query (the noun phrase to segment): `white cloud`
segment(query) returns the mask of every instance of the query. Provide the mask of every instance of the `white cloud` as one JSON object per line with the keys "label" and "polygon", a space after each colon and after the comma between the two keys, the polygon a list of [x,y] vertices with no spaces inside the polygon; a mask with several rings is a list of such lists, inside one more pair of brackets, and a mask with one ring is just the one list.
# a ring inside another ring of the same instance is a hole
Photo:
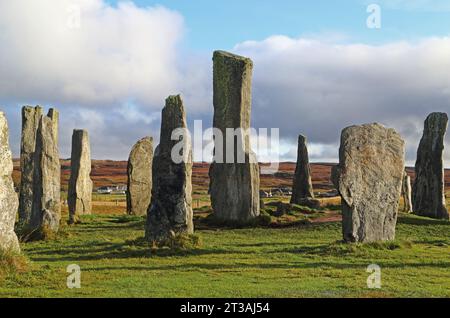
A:
{"label": "white cloud", "polygon": [[[334,149],[336,158],[339,141],[340,131],[348,125],[372,122],[379,122],[397,129],[408,142],[408,161],[413,162],[422,131],[424,118],[431,112],[438,111],[450,112],[450,38],[429,38],[416,43],[400,42],[376,46],[360,44],[336,44],[305,38],[295,39],[284,36],[274,36],[261,41],[250,41],[238,44],[234,49],[235,52],[252,58],[254,62],[254,85],[253,122],[258,127],[279,127],[281,136],[290,140],[293,149],[291,153],[295,153],[297,135],[302,133],[307,135],[313,150],[311,156],[317,160],[329,158]],[[450,149],[450,132],[446,137],[447,149]],[[444,154],[450,167],[450,150]]]}
{"label": "white cloud", "polygon": [[[0,2],[0,16],[1,26],[0,41],[2,48],[0,52],[0,95],[23,100],[41,100],[46,102],[69,103],[108,107],[112,103],[125,102],[130,96],[138,103],[146,105],[159,102],[170,92],[176,88],[179,75],[176,65],[177,44],[185,29],[182,15],[162,7],[137,8],[132,2],[120,2],[117,8],[109,6],[101,0],[84,0],[76,2],[69,0],[42,0],[38,1],[16,0]],[[78,27],[74,16],[80,12]],[[73,10],[75,2],[80,10]]]}
{"label": "white cloud", "polygon": [[19,151],[20,133],[20,107],[25,104],[38,104],[57,107],[61,112],[61,154],[67,157],[70,153],[71,132],[73,128],[85,128],[90,132],[94,158],[126,158],[132,144],[143,136],[152,134],[159,135],[157,128],[161,109],[167,96],[179,92],[184,82],[184,70],[178,65],[180,52],[178,46],[185,29],[183,17],[179,13],[160,6],[143,8],[135,6],[132,2],[121,2],[114,8],[102,0],[42,0],[38,1],[17,0],[13,1],[0,1],[0,103],[7,113],[12,124],[11,131],[12,147],[17,157]]}

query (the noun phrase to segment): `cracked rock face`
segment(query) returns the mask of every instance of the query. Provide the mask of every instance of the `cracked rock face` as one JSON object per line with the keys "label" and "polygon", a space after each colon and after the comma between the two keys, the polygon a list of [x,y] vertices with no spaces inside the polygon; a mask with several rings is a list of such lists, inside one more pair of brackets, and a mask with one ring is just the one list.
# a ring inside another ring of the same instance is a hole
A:
{"label": "cracked rock face", "polygon": [[186,129],[186,115],[181,97],[179,96],[171,96],[166,99],[166,105],[162,112],[162,117],[160,143],[156,149],[154,154],[152,170],[153,186],[151,202],[147,215],[146,234],[146,240],[150,242],[164,242],[178,234],[192,234],[194,230],[193,222],[192,199],[192,152],[191,143],[189,138],[183,138],[184,147],[182,153],[185,160],[179,162],[175,162],[172,157],[172,151],[175,145],[181,142],[177,140],[172,140],[171,136],[174,130],[179,128]]}
{"label": "cracked rock face", "polygon": [[135,215],[139,216],[146,215],[148,209],[151,201],[152,181],[153,142],[153,138],[149,137],[145,137],[136,143],[133,147],[129,156],[127,171],[128,180],[127,189],[127,213],[131,215]]}
{"label": "cracked rock face", "polygon": [[16,216],[18,205],[18,197],[14,189],[14,184],[12,178],[13,167],[12,156],[9,144],[9,131],[6,118],[3,112],[0,112],[0,250],[5,251],[20,252],[20,249],[18,239],[14,231]]}
{"label": "cracked rock face", "polygon": [[423,136],[420,142],[417,153],[417,158],[415,167],[416,177],[413,188],[413,211],[419,215],[439,219],[449,219],[449,214],[446,208],[445,192],[443,155],[444,149],[444,140],[448,124],[448,117],[446,113],[431,113],[425,121]]}
{"label": "cracked rock face", "polygon": [[[218,220],[228,222],[245,224],[250,222],[260,214],[259,167],[256,157],[251,148],[249,135],[244,133],[235,137],[235,147],[231,153],[234,157],[231,164],[228,159],[226,149],[227,141],[226,129],[242,129],[244,132],[250,128],[251,108],[251,88],[253,64],[250,59],[221,51],[216,51],[213,58],[214,70],[214,119],[213,126],[221,131],[223,135],[223,143],[215,143],[216,156],[221,151],[223,157],[212,164],[210,170],[210,190],[211,200],[214,216]],[[238,162],[239,157],[243,158],[243,161]]]}
{"label": "cracked rock face", "polygon": [[334,167],[332,173],[332,179],[342,198],[342,212],[343,216],[342,227],[344,240],[348,242],[368,242],[394,240],[396,224],[404,171],[405,143],[395,130],[386,128],[378,124],[369,124],[358,126],[352,126],[343,130],[341,137],[341,142],[339,154],[339,165]]}
{"label": "cracked rock face", "polygon": [[307,141],[306,136],[300,135],[298,141],[298,150],[297,163],[294,177],[293,188],[292,196],[291,201],[292,204],[301,204],[305,200],[310,199],[314,199],[313,187],[311,177],[311,171],[309,161],[307,146]]}
{"label": "cracked rock face", "polygon": [[19,220],[22,226],[30,232],[45,230],[54,232],[58,232],[61,215],[60,192],[60,167],[59,154],[57,142],[58,138],[58,113],[54,108],[49,111],[48,115],[44,116],[42,108],[38,107],[23,107],[22,114],[21,167],[22,174],[21,182],[19,216]]}
{"label": "cracked rock face", "polygon": [[68,196],[69,216],[69,223],[75,223],[79,221],[79,216],[91,214],[92,204],[92,195],[93,183],[90,177],[91,169],[91,163],[90,144],[88,132],[85,130],[74,130],[72,138],[71,169],[71,174],[69,182]]}

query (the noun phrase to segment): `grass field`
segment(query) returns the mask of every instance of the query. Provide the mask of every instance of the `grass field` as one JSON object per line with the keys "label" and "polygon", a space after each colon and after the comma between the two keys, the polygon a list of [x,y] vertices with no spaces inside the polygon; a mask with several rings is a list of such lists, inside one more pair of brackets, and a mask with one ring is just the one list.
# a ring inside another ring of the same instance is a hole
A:
{"label": "grass field", "polygon": [[[21,244],[25,258],[0,259],[0,297],[450,297],[450,222],[440,221],[408,215],[401,215],[397,227],[397,241],[385,244],[349,245],[339,243],[341,236],[339,198],[321,199],[326,211],[310,211],[306,209],[278,217],[271,216],[271,224],[250,229],[224,229],[212,227],[201,220],[211,212],[208,191],[208,165],[196,164],[194,177],[193,206],[196,211],[196,234],[202,242],[196,248],[170,250],[166,249],[154,250],[140,242],[144,231],[144,219],[124,216],[126,204],[124,195],[93,195],[93,216],[83,217],[83,224],[71,227],[65,226],[56,240]],[[93,179],[97,186],[124,183],[126,162],[99,161],[93,163]],[[261,177],[261,188],[288,186],[292,183],[293,164],[283,164],[280,175]],[[329,181],[330,165],[312,165],[314,188],[326,191],[333,188]],[[381,267],[382,289],[367,289],[367,266],[374,263]],[[81,289],[67,289],[67,265],[76,264],[81,267]],[[288,197],[266,199],[266,212],[273,213],[275,208],[270,206],[271,201],[288,201]],[[447,199],[449,197],[450,171],[446,170]],[[61,208],[67,220],[67,204]],[[67,182],[67,161],[63,179]],[[19,179],[16,162],[15,179]]]}
{"label": "grass field", "polygon": [[[339,242],[341,237],[340,222],[322,223],[296,223],[248,229],[226,229],[210,228],[197,219],[197,233],[202,243],[197,247],[189,249],[165,249],[153,250],[141,244],[138,239],[143,236],[144,218],[119,215],[95,215],[83,217],[83,223],[77,226],[63,228],[62,232],[56,240],[23,244],[22,248],[29,261],[28,269],[19,273],[7,273],[0,277],[0,297],[450,297],[450,223],[407,215],[402,215],[399,219],[396,242],[384,244],[348,245]],[[374,263],[382,267],[382,289],[372,290],[367,288],[367,266]],[[81,289],[68,289],[66,285],[67,276],[66,269],[69,264],[79,264],[81,272]]]}

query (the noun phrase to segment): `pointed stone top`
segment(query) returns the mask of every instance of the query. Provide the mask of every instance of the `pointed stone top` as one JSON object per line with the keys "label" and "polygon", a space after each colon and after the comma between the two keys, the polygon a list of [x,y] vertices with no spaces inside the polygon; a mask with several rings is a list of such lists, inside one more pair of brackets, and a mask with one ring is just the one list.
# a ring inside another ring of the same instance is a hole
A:
{"label": "pointed stone top", "polygon": [[152,147],[153,143],[153,137],[147,136],[137,141],[136,144],[133,145],[130,155],[131,156],[135,150],[141,147],[150,146]]}
{"label": "pointed stone top", "polygon": [[307,137],[304,135],[300,134],[298,140],[299,143],[306,143],[307,141]]}
{"label": "pointed stone top", "polygon": [[232,60],[239,62],[243,62],[247,64],[253,65],[253,63],[251,59],[246,57],[234,54],[229,52],[218,50],[219,51],[215,51],[213,55],[213,60],[219,59],[223,59]]}
{"label": "pointed stone top", "polygon": [[149,142],[147,141],[153,142],[153,137],[149,136],[145,136],[147,137],[144,137],[137,142],[138,143]]}
{"label": "pointed stone top", "polygon": [[171,147],[172,142],[171,137],[173,131],[178,128],[187,128],[186,120],[186,116],[182,98],[181,99],[181,95],[170,95],[166,100],[165,106],[162,111],[161,127],[160,136],[160,145],[164,145],[164,147]]}
{"label": "pointed stone top", "polygon": [[435,112],[430,114],[427,118],[425,122],[425,126],[430,127],[435,127],[439,129],[440,130],[446,130],[446,129],[448,122],[448,115],[445,113],[439,112]]}
{"label": "pointed stone top", "polygon": [[170,96],[166,98],[166,106],[164,107],[178,107],[183,106],[183,101],[180,94],[176,95],[170,95]]}

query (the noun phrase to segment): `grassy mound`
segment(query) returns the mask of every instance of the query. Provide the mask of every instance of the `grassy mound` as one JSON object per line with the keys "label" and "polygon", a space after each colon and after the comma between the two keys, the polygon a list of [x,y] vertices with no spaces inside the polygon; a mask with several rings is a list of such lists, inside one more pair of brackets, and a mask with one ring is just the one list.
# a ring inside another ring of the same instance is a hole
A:
{"label": "grassy mound", "polygon": [[26,257],[20,254],[12,252],[4,251],[0,251],[0,281],[5,279],[7,276],[22,273],[28,270],[29,263]]}

